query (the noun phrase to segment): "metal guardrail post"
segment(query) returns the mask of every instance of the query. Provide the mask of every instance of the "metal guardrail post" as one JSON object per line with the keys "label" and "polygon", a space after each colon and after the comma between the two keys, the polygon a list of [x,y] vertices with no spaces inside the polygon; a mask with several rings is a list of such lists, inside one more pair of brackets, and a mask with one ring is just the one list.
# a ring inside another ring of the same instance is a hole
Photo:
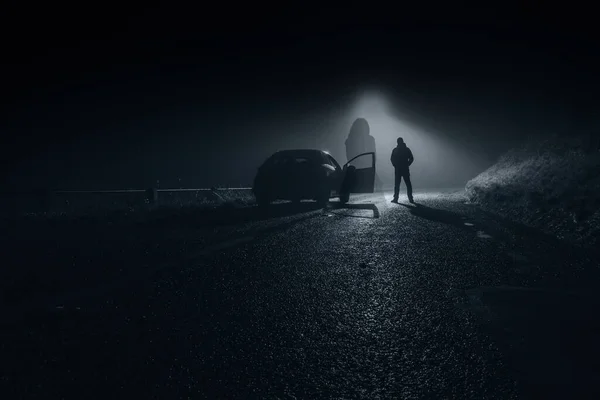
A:
{"label": "metal guardrail post", "polygon": [[156,205],[158,202],[158,193],[157,189],[153,188],[149,188],[145,190],[146,196],[146,200],[149,205]]}

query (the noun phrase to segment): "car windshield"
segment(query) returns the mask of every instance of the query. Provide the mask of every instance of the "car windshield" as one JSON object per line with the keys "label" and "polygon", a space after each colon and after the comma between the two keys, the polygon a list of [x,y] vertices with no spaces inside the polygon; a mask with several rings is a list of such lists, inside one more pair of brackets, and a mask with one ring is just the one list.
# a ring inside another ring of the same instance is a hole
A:
{"label": "car windshield", "polygon": [[326,157],[327,163],[332,165],[333,166],[337,169],[341,169],[340,165],[339,164],[331,155],[327,155]]}

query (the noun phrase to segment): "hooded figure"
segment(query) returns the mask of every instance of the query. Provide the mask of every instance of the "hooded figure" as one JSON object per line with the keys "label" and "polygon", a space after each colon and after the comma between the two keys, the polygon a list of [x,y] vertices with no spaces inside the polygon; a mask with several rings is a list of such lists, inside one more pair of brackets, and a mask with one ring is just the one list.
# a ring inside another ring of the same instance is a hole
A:
{"label": "hooded figure", "polygon": [[397,147],[393,149],[391,156],[391,162],[395,169],[395,173],[394,196],[392,202],[397,203],[399,195],[399,187],[403,177],[407,188],[407,195],[410,203],[414,203],[412,192],[412,186],[410,178],[409,167],[414,161],[413,155],[410,149],[407,147],[402,138],[397,138]]}
{"label": "hooded figure", "polygon": [[[370,128],[366,119],[362,118],[358,118],[353,123],[347,138],[345,142],[347,159],[348,161],[361,153],[370,152],[375,152],[375,141],[374,137],[370,135]],[[368,159],[358,159],[355,163],[358,168],[370,167],[370,163]]]}
{"label": "hooded figure", "polygon": [[[348,161],[360,154],[368,152],[376,152],[376,145],[375,138],[370,133],[370,128],[366,118],[357,118],[353,123],[351,127],[347,138],[345,142],[347,161]],[[371,159],[364,157],[362,157],[352,162],[354,166],[359,169],[371,167]],[[382,185],[378,175],[376,172],[375,181],[375,185],[376,191],[380,189]]]}

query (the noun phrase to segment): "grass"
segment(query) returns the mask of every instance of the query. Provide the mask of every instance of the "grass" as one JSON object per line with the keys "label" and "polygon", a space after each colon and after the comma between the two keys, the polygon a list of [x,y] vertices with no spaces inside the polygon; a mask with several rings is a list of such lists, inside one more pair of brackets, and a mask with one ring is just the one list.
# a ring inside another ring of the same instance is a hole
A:
{"label": "grass", "polygon": [[523,224],[537,228],[563,239],[588,245],[594,245],[600,242],[600,153],[597,140],[588,134],[564,138],[554,136],[544,140],[530,140],[502,156],[497,163],[467,183],[466,192],[470,200],[483,208]]}
{"label": "grass", "polygon": [[220,189],[215,191],[165,192],[160,192],[157,204],[150,204],[143,193],[110,193],[58,194],[46,200],[43,204],[34,198],[18,199],[5,207],[2,216],[4,220],[43,219],[63,220],[68,219],[111,219],[129,217],[148,217],[154,214],[176,213],[192,209],[197,210],[209,210],[219,208],[238,208],[255,204],[254,197],[250,190],[234,190]]}

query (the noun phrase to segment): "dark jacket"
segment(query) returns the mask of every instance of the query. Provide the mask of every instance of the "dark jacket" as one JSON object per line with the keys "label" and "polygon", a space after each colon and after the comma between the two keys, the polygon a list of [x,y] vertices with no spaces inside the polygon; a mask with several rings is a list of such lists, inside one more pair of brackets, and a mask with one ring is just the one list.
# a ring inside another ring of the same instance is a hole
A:
{"label": "dark jacket", "polygon": [[391,157],[391,162],[393,166],[397,169],[407,169],[414,162],[414,158],[412,153],[410,149],[405,145],[407,144],[402,144],[393,149]]}

